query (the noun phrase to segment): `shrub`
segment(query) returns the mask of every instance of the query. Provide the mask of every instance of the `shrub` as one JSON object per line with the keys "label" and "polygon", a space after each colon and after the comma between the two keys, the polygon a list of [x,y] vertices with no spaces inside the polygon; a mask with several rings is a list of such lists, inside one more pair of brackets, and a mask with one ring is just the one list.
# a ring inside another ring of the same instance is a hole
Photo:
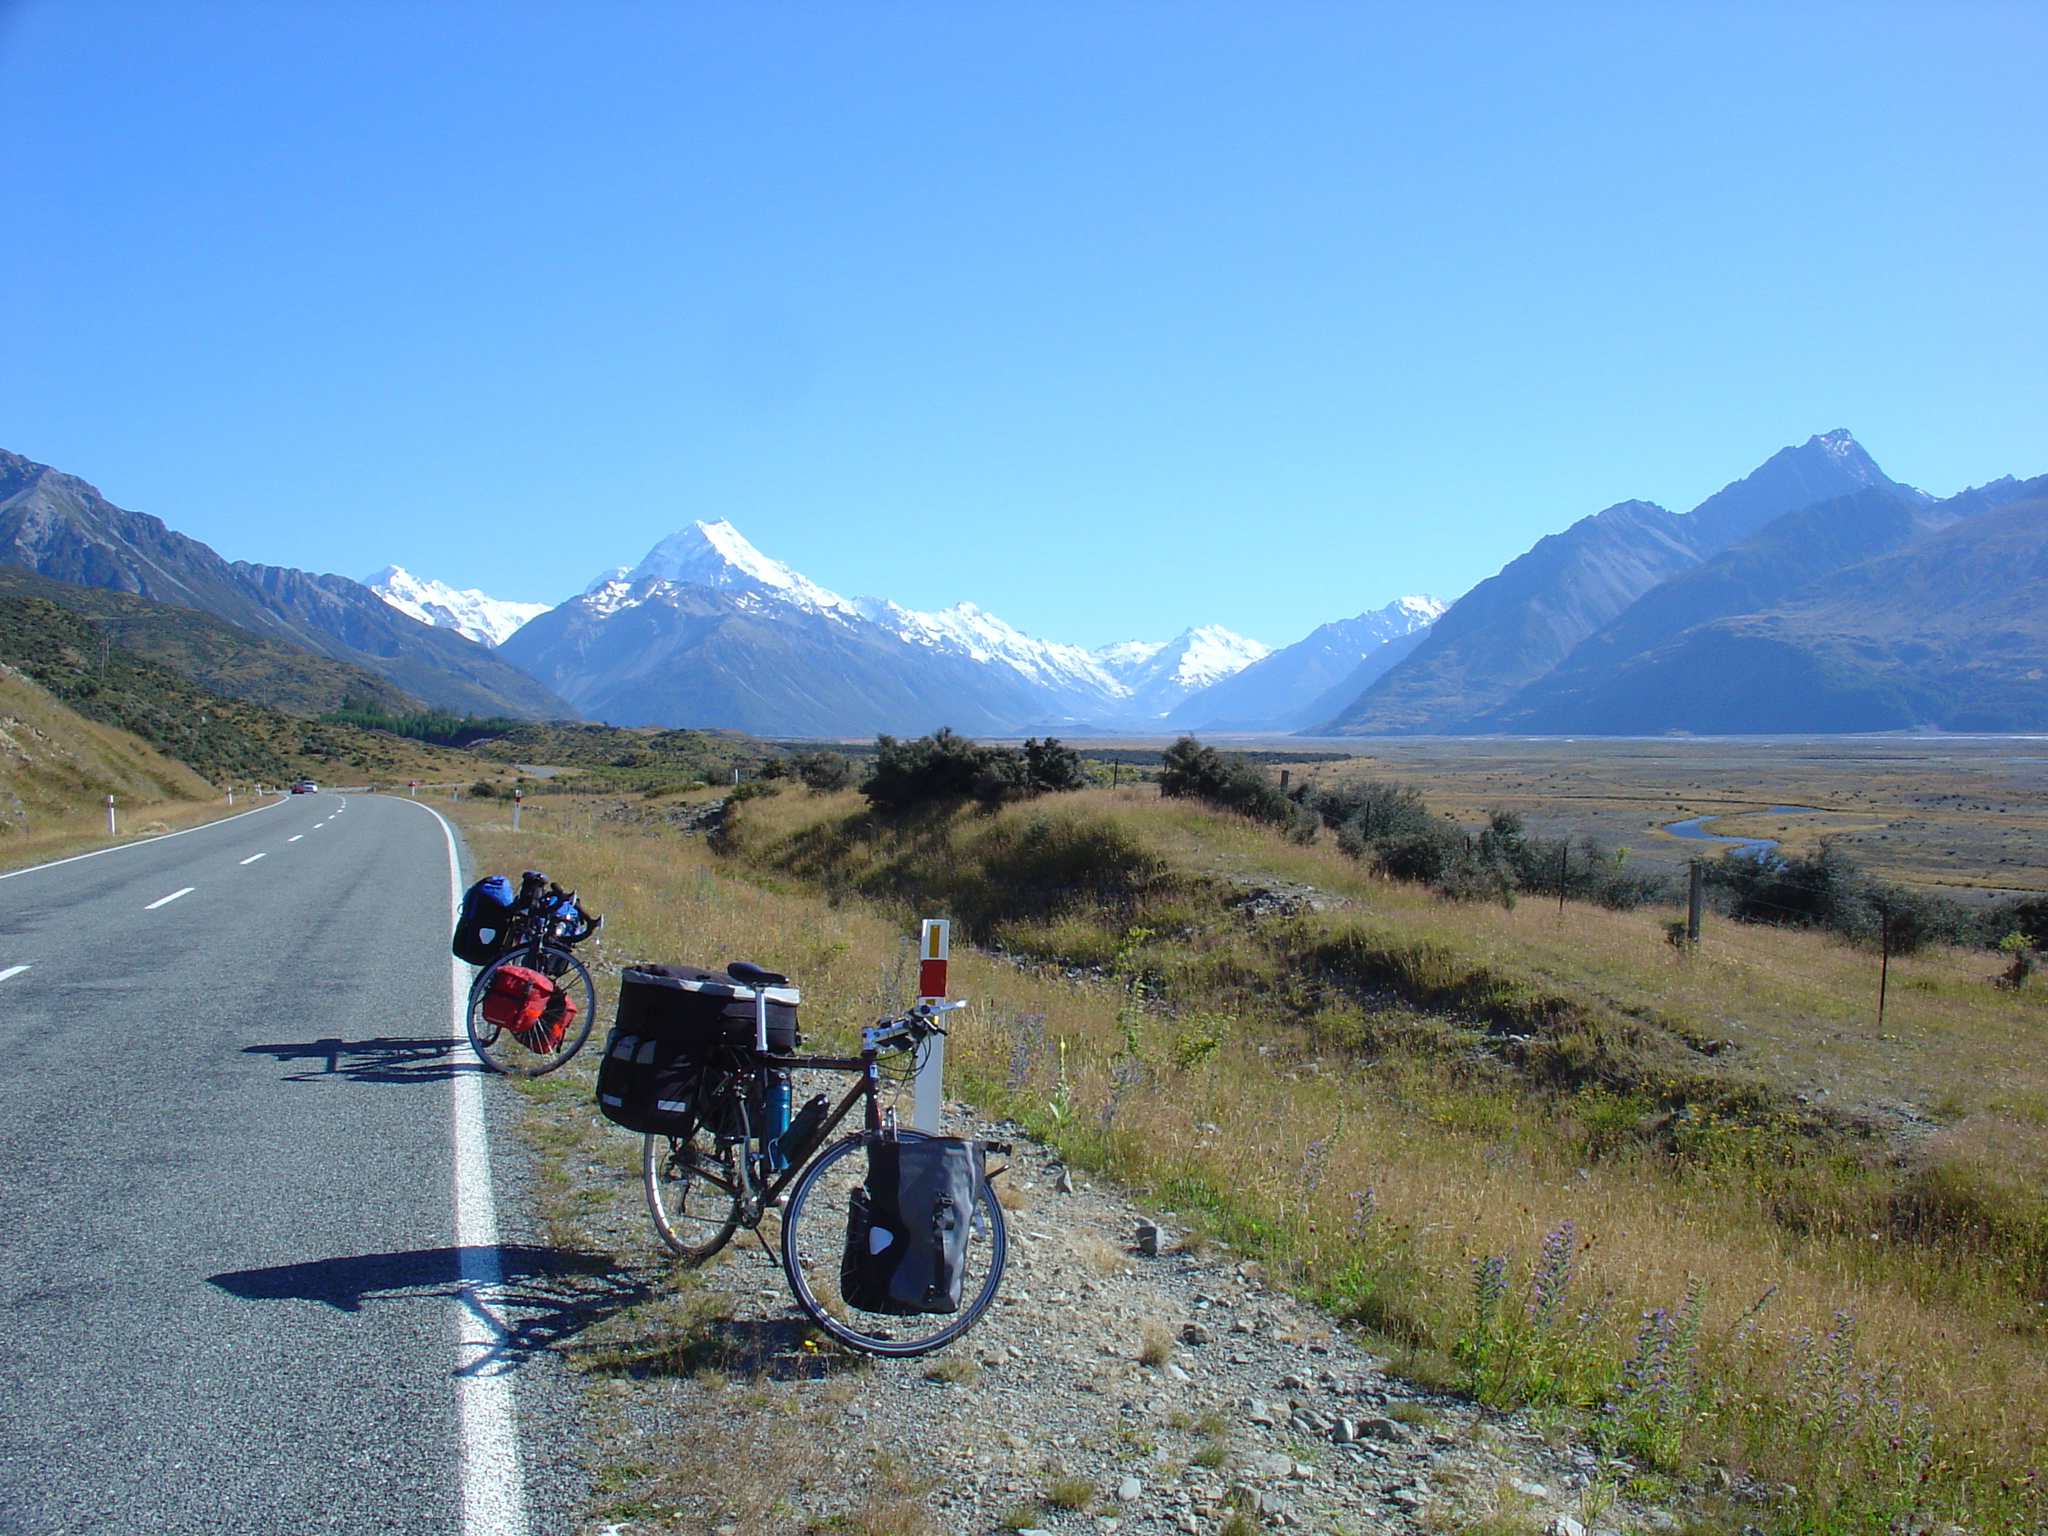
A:
{"label": "shrub", "polygon": [[850,787],[853,777],[851,761],[843,754],[823,749],[802,751],[766,760],[757,771],[757,778],[768,780],[796,779],[815,792],[830,792]]}
{"label": "shrub", "polygon": [[1292,801],[1254,764],[1241,757],[1224,754],[1185,735],[1164,752],[1159,779],[1160,792],[1167,797],[1197,799],[1274,825],[1290,827],[1305,819]]}
{"label": "shrub", "polygon": [[904,810],[922,804],[975,800],[986,806],[1082,786],[1088,781],[1077,754],[1054,738],[1027,740],[1022,749],[982,746],[944,727],[930,735],[905,742],[884,734],[877,737],[875,767],[860,791],[877,810]]}
{"label": "shrub", "polygon": [[1980,913],[1956,901],[1909,890],[1865,874],[1831,842],[1823,842],[1816,854],[1795,858],[1730,854],[1706,866],[1703,877],[1736,920],[1761,924],[1827,929],[1860,944],[1886,944],[1892,953],[1908,954],[1933,943],[1995,945],[2010,926],[2007,912]]}
{"label": "shrub", "polygon": [[1622,911],[1670,895],[1667,882],[1657,875],[1625,872],[1626,849],[1610,852],[1592,839],[1552,841],[1528,836],[1519,813],[1497,808],[1475,834],[1432,815],[1417,789],[1383,780],[1367,780],[1335,789],[1301,794],[1302,803],[1334,829],[1342,851],[1373,864],[1389,877],[1431,886],[1453,900],[1497,900],[1511,906],[1516,892],[1557,894],[1561,882],[1566,894]]}

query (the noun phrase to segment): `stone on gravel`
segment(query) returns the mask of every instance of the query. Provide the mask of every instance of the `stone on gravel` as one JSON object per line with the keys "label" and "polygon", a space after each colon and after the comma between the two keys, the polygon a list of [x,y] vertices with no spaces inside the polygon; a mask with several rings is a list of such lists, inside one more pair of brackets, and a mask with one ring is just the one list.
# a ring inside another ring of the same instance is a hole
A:
{"label": "stone on gravel", "polygon": [[1586,1529],[1580,1521],[1568,1515],[1561,1514],[1552,1520],[1547,1527],[1548,1536],[1587,1536]]}
{"label": "stone on gravel", "polygon": [[[1144,1488],[1139,1478],[1133,1476],[1125,1476],[1119,1482],[1114,1495],[1120,1502],[1129,1503],[1141,1497]],[[1583,1532],[1573,1533],[1573,1536],[1583,1536]]]}
{"label": "stone on gravel", "polygon": [[1412,1437],[1408,1429],[1397,1421],[1381,1416],[1372,1416],[1359,1420],[1356,1427],[1356,1435],[1396,1444],[1405,1445],[1411,1443]]}

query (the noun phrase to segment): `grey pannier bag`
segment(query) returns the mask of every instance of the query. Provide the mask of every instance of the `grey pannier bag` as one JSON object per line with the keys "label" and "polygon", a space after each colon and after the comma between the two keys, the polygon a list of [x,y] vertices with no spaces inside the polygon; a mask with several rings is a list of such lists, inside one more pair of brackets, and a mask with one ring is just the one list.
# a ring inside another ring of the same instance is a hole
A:
{"label": "grey pannier bag", "polygon": [[951,1137],[906,1139],[886,1137],[869,1143],[866,1185],[855,1189],[849,1205],[847,1239],[841,1267],[841,1295],[846,1305],[872,1314],[956,1313],[961,1305],[966,1249],[974,1219],[976,1194],[985,1181],[984,1142]]}

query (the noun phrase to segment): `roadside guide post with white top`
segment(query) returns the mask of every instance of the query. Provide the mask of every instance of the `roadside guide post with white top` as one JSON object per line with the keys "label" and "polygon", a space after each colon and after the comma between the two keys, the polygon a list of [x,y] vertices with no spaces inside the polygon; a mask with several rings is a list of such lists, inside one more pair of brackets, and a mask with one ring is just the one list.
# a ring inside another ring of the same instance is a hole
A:
{"label": "roadside guide post with white top", "polygon": [[[934,1033],[925,1044],[925,1056],[918,1069],[914,1085],[912,1127],[933,1135],[940,1134],[943,1111],[943,1075],[945,1036]],[[920,925],[919,1004],[939,1005],[946,1001],[950,934],[950,920],[923,920]]]}

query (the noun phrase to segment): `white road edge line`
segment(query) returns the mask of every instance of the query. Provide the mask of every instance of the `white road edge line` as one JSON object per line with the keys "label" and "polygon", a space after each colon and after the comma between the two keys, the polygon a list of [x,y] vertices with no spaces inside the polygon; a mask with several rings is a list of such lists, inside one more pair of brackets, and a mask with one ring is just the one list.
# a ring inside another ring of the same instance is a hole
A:
{"label": "white road edge line", "polygon": [[0,981],[5,981],[30,969],[30,964],[20,964],[0,970]]}
{"label": "white road edge line", "polygon": [[266,856],[266,853],[259,853],[238,862],[240,865],[245,866],[257,861]]}
{"label": "white road edge line", "polygon": [[151,911],[161,908],[180,898],[184,895],[192,893],[196,888],[185,887],[146,905],[144,911]]}
{"label": "white road edge line", "polygon": [[0,873],[0,881],[126,849],[156,845],[173,838],[211,829],[275,807],[286,802],[279,800],[198,826],[137,841],[122,843],[57,860]]}
{"label": "white road edge line", "polygon": [[[518,1450],[513,1378],[506,1362],[497,1357],[510,1332],[496,1314],[503,1284],[481,1075],[460,1070],[452,1076],[455,1238],[461,1258],[461,1287],[456,1312],[458,1364],[454,1375],[462,1459],[462,1536],[523,1536],[527,1529],[526,1499]],[[466,965],[450,956],[451,1034],[458,1043],[467,1044],[466,1015],[470,978]],[[459,917],[463,891],[455,835],[447,820],[430,807],[420,805],[440,823],[447,844],[451,929]]]}

